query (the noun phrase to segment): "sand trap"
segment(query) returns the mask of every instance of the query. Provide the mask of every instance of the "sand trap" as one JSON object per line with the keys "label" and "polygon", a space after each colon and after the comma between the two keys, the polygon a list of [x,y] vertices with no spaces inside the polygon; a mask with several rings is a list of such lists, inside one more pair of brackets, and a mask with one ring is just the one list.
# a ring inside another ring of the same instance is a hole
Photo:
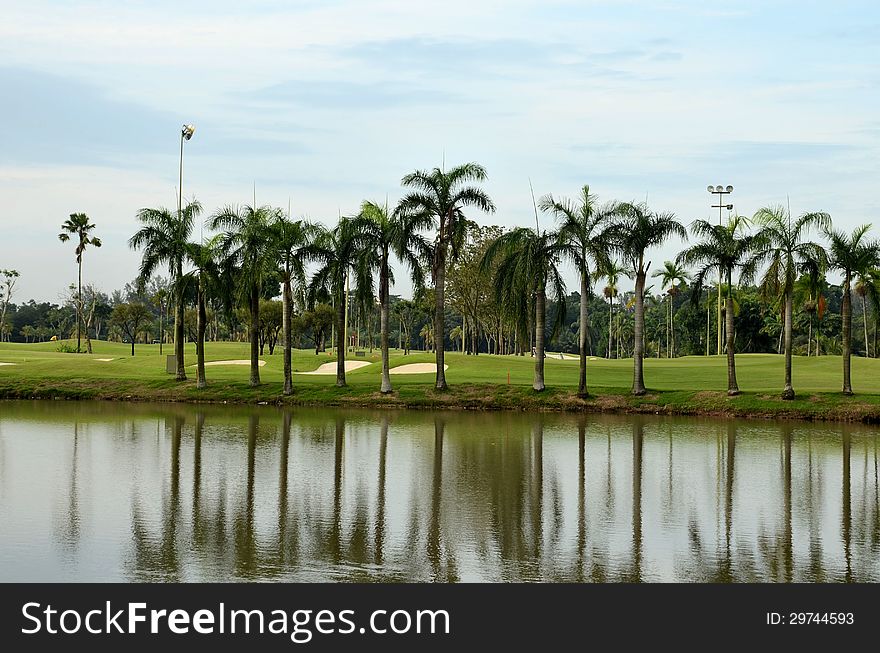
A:
{"label": "sand trap", "polygon": [[[206,362],[204,366],[213,366],[236,365],[250,365],[250,359],[236,359],[234,360],[226,360]],[[259,360],[257,364],[261,367],[267,363],[263,360]],[[194,367],[194,365],[190,365],[190,367]]]}
{"label": "sand trap", "polygon": [[[437,368],[435,363],[414,363],[397,366],[389,370],[389,374],[413,374],[436,373]],[[444,364],[444,370],[448,370],[448,364]]]}
{"label": "sand trap", "polygon": [[[315,375],[335,375],[337,370],[337,361],[324,363],[315,370],[307,372],[297,372],[298,374]],[[348,372],[370,365],[372,363],[365,361],[358,361],[346,360],[344,364],[345,366],[345,371]]]}
{"label": "sand trap", "polygon": [[16,363],[4,362],[0,362],[0,366],[7,366],[16,365]]}
{"label": "sand trap", "polygon": [[113,358],[98,358],[93,360],[104,362],[110,362],[116,359]]}

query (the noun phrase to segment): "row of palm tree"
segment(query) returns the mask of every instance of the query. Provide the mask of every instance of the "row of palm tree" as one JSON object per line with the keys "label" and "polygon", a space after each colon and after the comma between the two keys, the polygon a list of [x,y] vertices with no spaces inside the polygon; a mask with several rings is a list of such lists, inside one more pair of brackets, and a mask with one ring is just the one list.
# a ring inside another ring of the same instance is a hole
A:
{"label": "row of palm tree", "polygon": [[[332,229],[304,220],[293,220],[279,208],[229,205],[210,216],[204,225],[217,235],[201,242],[192,242],[193,227],[202,209],[198,202],[190,202],[177,213],[164,209],[144,209],[137,214],[142,226],[129,243],[143,251],[140,276],[147,279],[160,264],[168,267],[174,292],[176,379],[186,380],[183,353],[183,311],[185,287],[196,283],[198,386],[205,386],[204,359],[205,299],[209,294],[247,307],[250,325],[250,385],[260,385],[259,348],[260,301],[270,282],[280,281],[283,307],[284,394],[293,392],[291,364],[291,322],[294,305],[326,302],[334,305],[336,322],[337,386],[345,386],[346,318],[350,284],[353,280],[355,301],[366,307],[378,296],[382,361],[381,393],[393,391],[389,373],[390,285],[393,281],[392,255],[403,263],[416,290],[424,289],[430,271],[434,315],[430,330],[436,364],[435,389],[446,390],[444,355],[446,271],[463,250],[469,229],[474,225],[467,211],[494,212],[494,203],[479,185],[487,178],[485,169],[473,162],[451,168],[416,171],[402,178],[405,194],[395,207],[365,200],[356,216],[342,217]],[[644,395],[645,317],[646,284],[651,268],[650,253],[672,237],[688,240],[688,229],[671,213],[654,211],[644,203],[621,202],[600,203],[587,185],[574,200],[546,195],[535,206],[555,218],[553,229],[519,227],[502,234],[487,247],[480,265],[481,272],[493,275],[494,292],[504,318],[518,335],[534,333],[535,368],[533,389],[544,390],[544,350],[548,294],[558,304],[551,332],[563,324],[566,292],[560,265],[570,261],[578,271],[580,286],[578,395],[587,396],[587,336],[591,325],[586,303],[598,278],[608,279],[604,293],[609,302],[609,357],[612,352],[611,320],[620,276],[633,277],[633,395]],[[785,375],[783,399],[794,398],[791,375],[792,305],[796,278],[837,268],[844,275],[844,392],[850,393],[851,281],[880,266],[880,245],[867,239],[867,225],[848,235],[834,231],[826,213],[807,213],[794,220],[784,207],[767,207],[748,219],[738,216],[719,226],[700,219],[690,224],[690,234],[696,241],[651,276],[659,279],[668,296],[667,353],[676,351],[671,299],[688,276],[686,268],[697,267],[691,286],[696,300],[705,279],[717,269],[726,288],[725,311],[729,395],[739,394],[736,376],[734,277],[745,284],[764,268],[761,286],[767,297],[780,303],[784,326]],[[815,229],[829,238],[829,251],[807,237]]]}

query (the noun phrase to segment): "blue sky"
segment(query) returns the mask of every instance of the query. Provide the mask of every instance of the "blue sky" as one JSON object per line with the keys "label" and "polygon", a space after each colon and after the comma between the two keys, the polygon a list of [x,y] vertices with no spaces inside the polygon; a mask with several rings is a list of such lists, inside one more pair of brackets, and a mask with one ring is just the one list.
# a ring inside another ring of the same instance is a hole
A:
{"label": "blue sky", "polygon": [[[339,213],[353,213],[362,199],[399,198],[399,178],[412,169],[474,160],[486,165],[498,213],[475,219],[509,226],[533,224],[529,178],[538,194],[570,195],[586,182],[602,199],[643,200],[686,221],[712,216],[706,184],[733,184],[739,214],[790,198],[793,213],[826,209],[844,229],[873,220],[880,206],[875,189],[880,151],[880,11],[872,2],[569,2],[505,0],[278,2],[5,2],[0,37],[0,196],[6,235],[0,245],[0,268],[18,268],[22,274],[18,297],[54,300],[76,275],[72,249],[56,240],[59,225],[70,212],[85,211],[94,219],[106,246],[86,257],[85,277],[108,291],[135,277],[138,257],[126,247],[139,207],[175,204],[179,127],[184,121],[197,124],[197,134],[187,146],[184,194],[198,197],[209,212],[228,203],[259,202],[293,207],[293,213],[332,223]],[[655,265],[679,251],[677,242],[650,256]],[[410,292],[400,274],[396,292]]]}

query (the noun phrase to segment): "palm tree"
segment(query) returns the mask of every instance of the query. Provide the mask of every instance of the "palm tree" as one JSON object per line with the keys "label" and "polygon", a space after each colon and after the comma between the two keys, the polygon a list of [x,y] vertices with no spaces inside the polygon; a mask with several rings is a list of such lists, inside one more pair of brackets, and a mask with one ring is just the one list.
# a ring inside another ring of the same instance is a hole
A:
{"label": "palm tree", "polygon": [[294,283],[300,290],[305,287],[306,279],[305,264],[315,256],[313,242],[321,231],[320,227],[306,220],[291,221],[289,217],[279,213],[272,225],[271,238],[272,244],[279,267],[279,273],[282,285],[282,318],[284,359],[283,363],[284,373],[283,395],[293,394],[292,379],[292,323]]}
{"label": "palm tree", "polygon": [[187,261],[195,268],[183,277],[184,284],[194,282],[196,286],[197,328],[196,346],[197,368],[197,388],[205,388],[207,384],[205,369],[205,333],[207,324],[206,303],[207,294],[224,295],[227,290],[221,282],[222,273],[220,264],[221,252],[221,236],[218,235],[204,243],[189,243],[186,249]]}
{"label": "palm tree", "polygon": [[843,393],[849,395],[853,394],[851,382],[852,316],[851,283],[854,276],[868,275],[869,271],[880,264],[880,242],[867,240],[867,234],[871,227],[869,223],[856,228],[850,236],[829,227],[824,230],[829,242],[828,262],[831,267],[843,273],[841,316],[842,320],[843,378]]}
{"label": "palm tree", "polygon": [[594,265],[597,271],[608,263],[607,250],[601,238],[600,230],[614,206],[608,205],[599,209],[596,196],[591,194],[589,185],[584,185],[577,201],[567,199],[555,200],[552,195],[547,195],[540,200],[540,210],[552,212],[557,217],[560,237],[571,244],[570,256],[580,275],[579,354],[580,365],[579,369],[578,396],[587,397],[586,375],[587,339],[589,334],[588,301],[592,293],[590,266]]}
{"label": "palm tree", "polygon": [[769,206],[761,209],[754,215],[754,222],[760,227],[759,236],[762,243],[756,253],[756,263],[768,264],[762,282],[762,288],[766,296],[781,297],[783,302],[783,331],[785,358],[785,384],[782,394],[782,399],[791,400],[795,397],[791,379],[792,361],[792,314],[793,290],[799,267],[806,265],[810,261],[821,262],[827,259],[824,250],[816,243],[806,240],[807,233],[814,227],[825,228],[830,227],[830,216],[826,213],[817,212],[804,214],[793,221],[789,210],[781,206]]}
{"label": "palm tree", "polygon": [[643,372],[644,360],[644,295],[646,278],[651,263],[644,258],[649,249],[660,245],[673,235],[686,241],[687,231],[675,218],[674,213],[660,213],[650,210],[646,204],[624,203],[616,206],[612,216],[612,221],[606,230],[605,236],[611,248],[621,256],[628,259],[635,276],[634,369],[632,393],[637,396],[643,395],[646,391]]}
{"label": "palm tree", "polygon": [[739,268],[741,283],[750,281],[755,272],[756,260],[754,255],[764,245],[763,236],[742,233],[749,224],[745,218],[738,216],[729,220],[727,225],[716,225],[704,220],[694,221],[690,227],[693,236],[703,239],[681,252],[677,258],[677,262],[687,266],[701,266],[693,277],[692,294],[692,301],[698,304],[704,281],[713,269],[717,267],[726,283],[725,320],[728,378],[728,396],[739,395],[735,364],[735,332],[734,323],[735,309],[733,293],[733,272]]}
{"label": "palm tree", "polygon": [[390,301],[389,288],[394,279],[389,263],[391,252],[409,268],[415,293],[424,286],[423,262],[430,258],[430,248],[426,240],[418,232],[431,226],[433,220],[424,213],[410,213],[399,210],[390,215],[387,206],[365,200],[352,226],[357,235],[359,252],[357,270],[357,288],[363,299],[372,300],[373,294],[372,274],[377,269],[379,273],[380,333],[382,365],[381,393],[386,394],[393,392],[389,371],[389,319]]}
{"label": "palm tree", "polygon": [[862,309],[865,350],[865,356],[870,357],[868,333],[867,301],[870,297],[872,305],[876,308],[880,302],[880,289],[878,289],[878,279],[880,279],[880,270],[872,267],[864,271],[859,271],[856,276],[857,280],[854,289],[860,298]]}
{"label": "palm tree", "polygon": [[550,286],[553,299],[557,302],[556,319],[551,335],[566,322],[565,285],[559,269],[561,258],[573,256],[572,247],[560,232],[542,231],[520,227],[502,235],[489,245],[480,264],[481,271],[487,272],[498,259],[499,263],[495,275],[495,293],[498,303],[509,308],[512,314],[522,316],[523,322],[528,311],[529,298],[534,294],[535,320],[535,349],[536,357],[533,386],[534,391],[545,390],[544,373],[544,352],[547,286]]}
{"label": "palm tree", "polygon": [[816,356],[819,355],[818,339],[819,329],[826,307],[826,302],[823,293],[827,287],[824,271],[820,266],[818,261],[808,261],[802,268],[802,274],[796,282],[793,292],[795,300],[809,316],[807,356],[811,356],[813,337],[813,316],[817,316],[817,328],[815,341],[816,345]]}
{"label": "palm tree", "polygon": [[281,210],[269,206],[255,207],[246,205],[242,207],[228,206],[217,211],[207,222],[210,229],[223,231],[220,243],[224,254],[226,266],[236,270],[238,290],[247,302],[250,321],[249,331],[250,347],[250,387],[260,386],[259,360],[260,302],[265,282],[276,273],[276,252],[272,249],[271,227],[278,219]]}
{"label": "palm tree", "polygon": [[655,271],[652,275],[652,278],[660,278],[662,287],[667,289],[667,358],[674,357],[674,329],[673,300],[678,289],[678,285],[689,280],[689,276],[686,271],[674,262],[665,260],[663,269]]}
{"label": "palm tree", "polygon": [[308,295],[309,305],[313,305],[319,296],[324,295],[332,297],[336,309],[337,365],[336,387],[346,387],[345,368],[345,355],[347,335],[345,325],[346,306],[348,301],[346,282],[351,267],[355,265],[359,245],[353,219],[344,217],[338,221],[335,228],[331,230],[322,229],[314,240],[314,257],[319,263],[320,267],[314,274],[308,286]]}
{"label": "palm tree", "polygon": [[176,360],[176,381],[186,380],[184,360],[184,306],[183,265],[187,255],[186,252],[195,218],[203,211],[201,205],[195,200],[190,202],[178,213],[162,207],[153,209],[147,208],[139,210],[137,217],[142,226],[129,240],[129,246],[133,249],[144,249],[140,269],[140,279],[147,280],[159,265],[167,264],[174,294],[175,310],[174,348]]}
{"label": "palm tree", "polygon": [[609,301],[608,353],[608,359],[612,359],[614,337],[613,339],[613,322],[614,312],[613,303],[614,299],[618,294],[618,284],[621,277],[624,276],[629,277],[628,270],[616,261],[608,260],[598,269],[597,273],[601,278],[605,278],[609,281],[603,290],[604,297]]}
{"label": "palm tree", "polygon": [[435,289],[434,321],[436,373],[435,387],[439,390],[446,390],[448,386],[445,377],[444,362],[445,306],[445,277],[448,258],[456,259],[465,241],[468,222],[463,210],[470,207],[491,213],[496,209],[489,196],[479,187],[465,185],[471,182],[483,182],[487,177],[486,169],[476,163],[467,163],[456,166],[447,172],[439,168],[428,171],[420,170],[406,175],[401,182],[403,186],[413,190],[403,197],[398,206],[398,211],[410,214],[420,214],[432,220],[437,230],[432,250],[432,278]]}
{"label": "palm tree", "polygon": [[[78,268],[77,313],[77,323],[76,327],[77,339],[77,352],[80,352],[81,340],[81,324],[83,317],[82,286],[82,256],[87,246],[101,247],[102,243],[100,239],[89,235],[96,226],[85,213],[73,213],[61,226],[62,231],[58,236],[59,240],[66,242],[70,240],[72,236],[76,236],[77,245],[75,251]],[[90,347],[88,353],[92,353]]]}

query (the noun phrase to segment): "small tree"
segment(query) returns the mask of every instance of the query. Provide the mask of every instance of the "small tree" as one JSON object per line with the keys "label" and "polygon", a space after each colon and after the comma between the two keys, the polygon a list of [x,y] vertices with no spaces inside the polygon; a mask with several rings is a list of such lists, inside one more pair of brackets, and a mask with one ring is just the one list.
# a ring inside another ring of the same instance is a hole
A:
{"label": "small tree", "polygon": [[13,295],[14,287],[20,275],[18,271],[13,269],[4,269],[0,271],[0,277],[2,277],[2,288],[0,288],[0,298],[3,302],[0,312],[0,331],[1,333],[5,324],[5,319],[8,307],[11,301]]}
{"label": "small tree", "polygon": [[135,356],[135,341],[138,333],[142,330],[143,326],[152,321],[152,315],[149,310],[144,304],[137,302],[129,303],[118,304],[114,309],[110,321],[112,325],[117,327],[129,340],[131,344],[131,355]]}

